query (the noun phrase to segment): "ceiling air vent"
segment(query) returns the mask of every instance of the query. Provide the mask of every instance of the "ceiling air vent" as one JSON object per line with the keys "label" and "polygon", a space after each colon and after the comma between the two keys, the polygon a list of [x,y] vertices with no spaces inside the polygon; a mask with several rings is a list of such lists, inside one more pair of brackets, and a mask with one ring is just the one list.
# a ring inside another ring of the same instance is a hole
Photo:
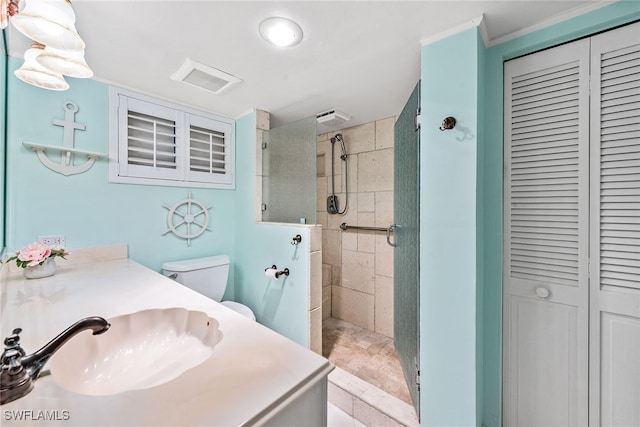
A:
{"label": "ceiling air vent", "polygon": [[180,68],[171,76],[171,79],[189,84],[212,92],[219,95],[226,91],[232,86],[242,81],[241,79],[217,69],[197,62],[187,58]]}
{"label": "ceiling air vent", "polygon": [[351,119],[351,116],[345,113],[335,109],[331,109],[317,114],[316,116],[318,124],[332,127],[341,125],[345,123]]}

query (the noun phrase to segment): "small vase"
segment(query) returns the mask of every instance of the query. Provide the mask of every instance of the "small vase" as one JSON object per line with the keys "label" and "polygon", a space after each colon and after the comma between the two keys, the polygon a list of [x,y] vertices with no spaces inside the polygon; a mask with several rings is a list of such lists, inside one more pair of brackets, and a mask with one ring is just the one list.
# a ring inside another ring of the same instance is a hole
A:
{"label": "small vase", "polygon": [[41,265],[31,266],[24,268],[23,273],[25,278],[30,279],[42,278],[51,276],[55,274],[57,270],[57,267],[54,258],[47,258]]}

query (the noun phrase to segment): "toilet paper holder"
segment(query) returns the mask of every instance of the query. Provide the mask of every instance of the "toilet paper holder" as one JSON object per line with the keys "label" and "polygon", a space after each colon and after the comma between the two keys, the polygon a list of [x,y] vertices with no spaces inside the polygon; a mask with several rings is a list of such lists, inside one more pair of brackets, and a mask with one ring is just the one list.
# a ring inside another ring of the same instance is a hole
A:
{"label": "toilet paper holder", "polygon": [[277,280],[281,275],[289,276],[290,272],[288,268],[284,268],[284,270],[280,271],[278,271],[277,267],[275,264],[265,269],[265,272],[270,269],[275,270],[276,270],[275,277]]}

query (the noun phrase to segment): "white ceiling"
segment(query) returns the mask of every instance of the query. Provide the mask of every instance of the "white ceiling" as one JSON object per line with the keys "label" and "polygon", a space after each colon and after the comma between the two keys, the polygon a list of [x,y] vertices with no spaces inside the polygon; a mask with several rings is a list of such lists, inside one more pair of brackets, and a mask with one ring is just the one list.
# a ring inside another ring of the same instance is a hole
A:
{"label": "white ceiling", "polygon": [[[610,3],[601,1],[387,1],[121,1],[73,0],[77,28],[86,43],[86,59],[99,80],[233,118],[237,118],[256,108],[272,112],[272,127],[303,118],[331,108],[336,108],[353,116],[349,126],[397,115],[419,78],[421,42],[445,33],[455,27],[466,25],[483,15],[489,42],[494,42],[542,23],[565,18]],[[219,96],[169,78],[187,57],[241,78],[243,82]],[[266,43],[258,33],[258,23],[270,16],[286,17],[300,23],[305,36],[300,44],[291,48],[277,48]],[[30,42],[13,28],[8,35],[10,55],[21,57]]]}

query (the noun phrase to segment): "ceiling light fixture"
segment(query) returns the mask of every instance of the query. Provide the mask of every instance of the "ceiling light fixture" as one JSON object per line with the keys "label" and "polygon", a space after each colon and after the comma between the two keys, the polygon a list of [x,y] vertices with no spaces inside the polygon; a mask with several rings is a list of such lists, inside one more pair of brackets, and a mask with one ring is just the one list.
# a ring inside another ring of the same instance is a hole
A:
{"label": "ceiling light fixture", "polygon": [[15,70],[14,74],[21,80],[29,84],[42,88],[51,90],[62,91],[68,89],[69,85],[60,73],[54,72],[40,65],[36,58],[44,52],[44,45],[36,42],[33,42],[31,47],[25,51],[24,56],[25,60],[23,64],[19,69]]}
{"label": "ceiling light fixture", "polygon": [[46,46],[43,52],[36,57],[36,61],[42,66],[50,70],[70,77],[79,78],[89,78],[93,76],[93,72],[88,66],[84,57],[84,50],[80,51],[68,51],[56,49],[50,46]]}
{"label": "ceiling light fixture", "polygon": [[261,36],[268,42],[280,47],[289,47],[297,45],[302,39],[303,35],[302,28],[295,22],[289,19],[280,17],[272,17],[266,19],[260,23],[259,30]]}
{"label": "ceiling light fixture", "polygon": [[71,50],[82,50],[85,46],[84,42],[75,29],[75,15],[70,2],[66,0],[28,0],[22,11],[14,16],[11,21],[14,27],[23,34],[31,39],[47,46],[51,46],[58,49]]}
{"label": "ceiling light fixture", "polygon": [[8,24],[9,18],[17,30],[34,41],[31,48],[25,52],[25,63],[15,73],[20,79],[30,84],[47,89],[58,90],[66,90],[69,86],[61,75],[79,78],[87,78],[94,75],[84,59],[85,44],[75,28],[75,15],[70,0],[27,0],[23,10],[19,10],[18,0],[0,1],[0,5],[7,6],[0,8],[0,28],[5,28]]}

